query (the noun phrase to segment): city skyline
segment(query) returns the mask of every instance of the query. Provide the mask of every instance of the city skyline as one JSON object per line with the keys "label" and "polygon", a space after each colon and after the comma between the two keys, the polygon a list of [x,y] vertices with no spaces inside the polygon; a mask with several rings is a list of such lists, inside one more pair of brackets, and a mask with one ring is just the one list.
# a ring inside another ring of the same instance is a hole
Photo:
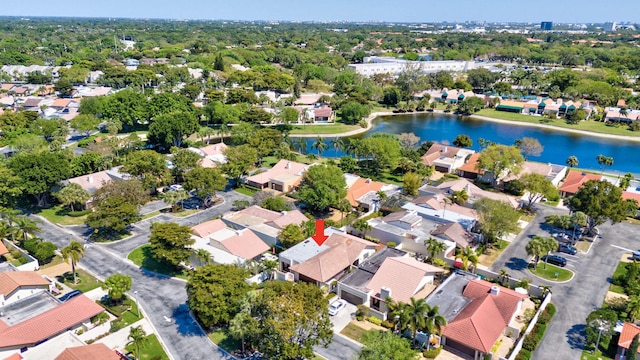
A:
{"label": "city skyline", "polygon": [[[474,0],[458,0],[453,7],[450,3],[431,1],[407,0],[400,3],[376,0],[372,1],[357,0],[348,2],[333,0],[325,0],[321,5],[305,6],[298,2],[290,0],[282,0],[268,3],[257,0],[245,0],[240,8],[233,2],[219,2],[204,3],[193,0],[183,0],[178,8],[170,0],[156,0],[152,4],[148,1],[135,2],[120,0],[90,2],[75,0],[68,0],[65,7],[53,6],[43,0],[29,0],[21,2],[9,2],[3,5],[2,16],[34,17],[58,16],[71,17],[138,18],[169,19],[224,20],[319,21],[376,22],[456,22],[475,21],[498,22],[532,22],[551,21],[557,23],[602,23],[611,21],[624,22],[634,22],[638,21],[634,15],[640,11],[640,3],[632,3],[622,0],[611,0],[605,5],[600,1],[593,0],[539,1],[532,5],[514,7],[513,1],[507,0],[478,1]],[[551,10],[544,12],[538,11],[545,8]]]}

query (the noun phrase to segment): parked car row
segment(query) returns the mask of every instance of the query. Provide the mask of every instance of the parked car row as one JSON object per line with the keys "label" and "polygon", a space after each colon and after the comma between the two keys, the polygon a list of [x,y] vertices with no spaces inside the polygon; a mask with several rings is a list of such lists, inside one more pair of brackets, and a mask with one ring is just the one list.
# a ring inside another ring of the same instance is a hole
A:
{"label": "parked car row", "polygon": [[546,255],[541,258],[541,260],[550,264],[562,267],[564,267],[568,264],[566,258],[556,255]]}

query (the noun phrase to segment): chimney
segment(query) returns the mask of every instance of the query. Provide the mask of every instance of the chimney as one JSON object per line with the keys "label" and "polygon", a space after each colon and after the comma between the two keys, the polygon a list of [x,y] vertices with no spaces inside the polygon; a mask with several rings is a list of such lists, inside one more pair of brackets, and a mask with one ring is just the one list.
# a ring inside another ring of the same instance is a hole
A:
{"label": "chimney", "polygon": [[88,176],[87,179],[88,183],[92,184],[94,181],[93,176]]}
{"label": "chimney", "polygon": [[365,181],[365,183],[371,183],[371,179],[369,178],[368,177]]}
{"label": "chimney", "polygon": [[499,295],[500,290],[498,286],[492,286],[490,292],[490,294],[495,296]]}
{"label": "chimney", "polygon": [[447,153],[447,147],[446,146],[442,148],[441,152],[445,153],[446,151]]}
{"label": "chimney", "polygon": [[285,165],[285,169],[290,169],[291,167],[291,162],[287,162],[286,167]]}
{"label": "chimney", "polygon": [[391,289],[385,286],[384,285],[380,290],[380,298],[384,300],[388,297],[391,297]]}

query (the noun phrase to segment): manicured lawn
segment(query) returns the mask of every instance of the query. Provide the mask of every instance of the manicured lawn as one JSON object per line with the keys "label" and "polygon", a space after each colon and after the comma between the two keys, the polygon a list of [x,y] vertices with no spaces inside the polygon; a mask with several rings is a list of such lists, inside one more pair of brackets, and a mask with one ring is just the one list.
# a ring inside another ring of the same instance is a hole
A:
{"label": "manicured lawn", "polygon": [[594,354],[591,353],[586,350],[583,350],[580,360],[603,360],[614,359],[599,351]]}
{"label": "manicured lawn", "polygon": [[[572,271],[550,264],[546,264],[546,269],[544,264],[541,260],[537,266],[537,268],[530,267],[529,270],[530,272],[544,279],[551,281],[566,281],[572,278],[574,274]],[[556,272],[558,275],[556,279]]]}
{"label": "manicured lawn", "polygon": [[[144,345],[140,347],[140,353],[139,360],[160,360],[169,359],[169,358],[162,347],[155,334],[152,334],[146,337],[146,341]],[[126,346],[126,350],[131,354],[135,355],[136,351],[135,347],[131,345]]]}
{"label": "manicured lawn", "polygon": [[362,342],[362,339],[364,335],[370,331],[378,331],[376,330],[367,330],[360,327],[352,323],[349,323],[340,333],[358,342]]}
{"label": "manicured lawn", "polygon": [[160,214],[161,214],[161,211],[159,210],[157,210],[146,214],[141,217],[141,220],[144,220]]}
{"label": "manicured lawn", "polygon": [[77,284],[73,284],[73,274],[70,272],[68,272],[63,275],[56,278],[59,282],[63,283],[71,288],[75,290],[79,290],[83,292],[87,292],[96,288],[101,287],[103,283],[85,271],[81,269],[76,269],[76,274]]}
{"label": "manicured lawn", "polygon": [[124,298],[121,303],[117,304],[112,304],[110,300],[107,299],[105,302],[99,300],[99,304],[107,309],[110,312],[119,319],[112,322],[112,331],[116,331],[132,324],[142,319],[144,315],[139,312],[137,304],[133,299],[129,298]]}
{"label": "manicured lawn", "polygon": [[479,263],[486,266],[491,266],[500,255],[507,247],[510,243],[504,240],[500,240],[499,244],[496,244],[494,248],[487,251],[488,252],[479,256]]}
{"label": "manicured lawn", "polygon": [[51,261],[48,263],[40,266],[40,270],[41,270],[54,266],[58,265],[64,262],[64,259],[60,256],[54,256]]}
{"label": "manicured lawn", "polygon": [[347,125],[339,123],[336,123],[328,125],[298,125],[294,126],[290,134],[294,135],[295,134],[338,134],[351,131],[353,130],[362,129],[362,127],[358,125]]}
{"label": "manicured lawn", "polygon": [[[620,262],[617,267],[612,277],[613,278],[620,277],[626,275],[627,272],[626,263],[622,262]],[[617,285],[611,284],[610,283],[609,291],[610,291],[621,294],[625,294],[624,289],[623,287]]]}
{"label": "manicured lawn", "polygon": [[184,210],[183,208],[183,210],[176,212],[168,212],[166,213],[176,217],[185,217],[194,214],[199,210],[195,209],[190,209]]}
{"label": "manicured lawn", "polygon": [[587,131],[599,133],[639,137],[640,133],[629,130],[627,126],[623,125],[617,126],[609,126],[603,122],[593,121],[582,121],[579,123],[574,125],[568,124],[562,119],[551,120],[547,122],[542,122],[539,120],[545,120],[543,117],[533,116],[516,113],[512,113],[493,110],[495,109],[484,109],[474,114],[476,115],[490,117],[505,120],[549,125],[557,127],[571,129]]}
{"label": "manicured lawn", "polygon": [[159,262],[152,257],[151,253],[151,249],[150,245],[144,245],[135,249],[128,255],[128,259],[133,261],[137,265],[147,270],[166,275],[170,276],[174,276],[184,278],[188,277],[186,271],[176,271],[173,267],[162,262]]}
{"label": "manicured lawn", "polygon": [[232,353],[237,350],[241,349],[242,345],[241,341],[239,341],[230,336],[228,332],[228,328],[219,328],[208,334],[210,340],[220,347],[227,351],[227,352]]}
{"label": "manicured lawn", "polygon": [[240,188],[236,188],[235,191],[241,194],[246,195],[252,197],[254,196],[256,192],[255,190],[244,187],[238,187]]}
{"label": "manicured lawn", "polygon": [[51,222],[56,223],[60,225],[80,225],[84,224],[86,219],[87,215],[76,217],[68,216],[69,208],[61,205],[59,205],[46,209],[42,209],[38,214],[42,216]]}

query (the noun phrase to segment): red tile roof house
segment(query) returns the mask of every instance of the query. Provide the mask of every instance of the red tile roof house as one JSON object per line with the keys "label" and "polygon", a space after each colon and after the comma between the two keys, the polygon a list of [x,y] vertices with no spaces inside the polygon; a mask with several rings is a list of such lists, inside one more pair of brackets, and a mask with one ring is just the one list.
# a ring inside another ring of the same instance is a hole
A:
{"label": "red tile roof house", "polygon": [[[291,278],[296,281],[303,281],[319,285],[332,286],[331,281],[339,279],[346,274],[352,266],[356,266],[384,246],[342,232],[336,229],[330,228],[325,231],[329,238],[320,246],[312,239],[308,239],[284,251],[279,254],[280,269],[284,274],[285,278]],[[285,274],[291,273],[292,277]]]}
{"label": "red tile roof house", "polygon": [[40,343],[53,338],[58,335],[81,327],[85,323],[90,322],[90,319],[104,311],[104,309],[86,296],[80,295],[60,304],[49,310],[10,326],[0,319],[0,353],[8,353],[14,350],[21,351],[21,349],[35,346]]}
{"label": "red tile roof house", "polygon": [[270,246],[263,241],[254,233],[249,229],[245,229],[237,230],[229,228],[222,220],[216,219],[192,227],[192,233],[196,242],[192,247],[196,249],[203,249],[208,251],[213,257],[213,262],[225,264],[241,262],[258,258],[262,254],[270,250]]}
{"label": "red tile roof house", "polygon": [[519,335],[522,324],[516,321],[528,296],[480,279],[475,274],[461,273],[454,273],[425,300],[432,306],[438,306],[440,312],[447,320],[448,324],[443,330],[441,342],[445,347],[452,348],[474,359],[483,359],[485,355],[490,353],[493,346],[502,335],[510,336],[516,339]]}
{"label": "red tile roof house", "polygon": [[261,189],[270,189],[283,192],[289,192],[295,189],[299,184],[305,171],[311,165],[308,165],[282,159],[270,169],[258,174],[247,177],[245,182],[249,185]]}
{"label": "red tile roof house", "polygon": [[567,175],[563,183],[559,186],[559,190],[562,197],[565,197],[573,195],[579,190],[585,182],[592,180],[598,181],[602,179],[602,175],[587,173],[575,170],[570,170]]}
{"label": "red tile roof house", "polygon": [[[629,348],[634,337],[638,334],[640,334],[640,327],[634,324],[629,323],[625,322],[623,325],[618,342],[618,349],[615,358],[617,360],[625,360],[629,358],[628,354]],[[635,357],[630,357],[631,360],[635,359],[637,356]]]}
{"label": "red tile roof house", "polygon": [[392,248],[384,248],[359,265],[356,269],[339,281],[336,293],[343,299],[356,305],[364,304],[370,308],[370,313],[386,321],[388,309],[386,303],[388,297],[400,302],[409,303],[412,297],[421,298],[427,295],[435,288],[434,283],[436,279],[445,270],[416,260],[404,251]]}
{"label": "red tile roof house", "polygon": [[0,306],[6,306],[36,293],[44,291],[49,291],[53,288],[53,283],[34,271],[7,271],[3,272],[0,272]]}
{"label": "red tile roof house", "polygon": [[121,360],[123,358],[104,344],[102,343],[89,344],[90,345],[67,348],[54,359],[56,360]]}
{"label": "red tile roof house", "polygon": [[235,212],[229,213],[223,216],[222,220],[233,228],[240,229],[249,228],[258,236],[270,246],[277,246],[279,233],[285,227],[290,224],[300,225],[309,220],[303,213],[297,210],[278,212],[272,211],[255,205],[248,208]]}
{"label": "red tile roof house", "polygon": [[422,157],[422,162],[428,166],[434,166],[435,170],[445,173],[454,173],[456,169],[465,164],[468,157],[475,153],[473,150],[460,148],[452,146],[439,144],[433,144],[429,149]]}

